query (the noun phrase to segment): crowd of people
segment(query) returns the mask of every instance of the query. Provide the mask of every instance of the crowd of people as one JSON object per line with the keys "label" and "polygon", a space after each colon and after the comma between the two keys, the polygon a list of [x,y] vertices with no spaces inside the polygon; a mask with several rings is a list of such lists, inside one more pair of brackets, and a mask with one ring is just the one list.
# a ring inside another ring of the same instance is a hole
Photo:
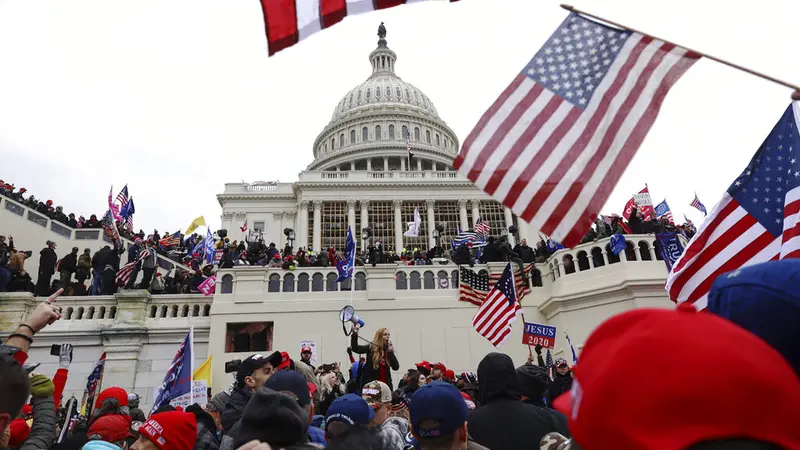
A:
{"label": "crowd of people", "polygon": [[139,408],[139,395],[116,386],[103,389],[79,412],[74,397],[65,403],[62,397],[72,359],[72,345],[62,344],[56,356],[59,367],[52,379],[34,372],[36,365],[27,365],[28,351],[38,332],[61,317],[57,292],[39,305],[0,347],[0,449],[265,450],[269,449],[470,450],[576,450],[580,449],[763,450],[800,448],[800,433],[794,423],[800,415],[800,357],[797,347],[800,294],[788,283],[800,273],[800,260],[783,260],[743,268],[710,291],[708,311],[698,313],[690,306],[679,306],[677,310],[637,309],[618,314],[603,322],[587,339],[577,363],[560,358],[548,364],[537,345],[525,364],[516,367],[509,355],[495,352],[485,355],[474,372],[455,372],[441,362],[419,361],[395,381],[392,374],[401,369],[390,331],[380,327],[370,339],[362,338],[358,325],[352,325],[348,349],[349,369],[336,362],[315,365],[313,348],[301,347],[298,360],[285,351],[253,355],[226,365],[234,380],[200,402],[182,408],[163,403],[147,414]]}

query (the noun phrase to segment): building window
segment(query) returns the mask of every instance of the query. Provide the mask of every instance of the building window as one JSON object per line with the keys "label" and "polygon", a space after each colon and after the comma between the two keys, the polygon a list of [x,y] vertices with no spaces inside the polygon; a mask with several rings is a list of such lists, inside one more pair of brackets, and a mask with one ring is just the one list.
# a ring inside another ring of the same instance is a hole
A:
{"label": "building window", "polygon": [[328,146],[327,147],[327,142],[324,142],[323,146],[324,152],[327,152]]}
{"label": "building window", "polygon": [[415,127],[414,130],[414,137],[415,141],[420,141],[420,129],[417,127]]}
{"label": "building window", "polygon": [[[482,221],[488,221],[491,228],[490,234],[494,236],[501,236],[505,228],[507,231],[507,226],[505,223],[504,208],[501,203],[494,201],[481,201],[479,207],[480,217]],[[476,218],[472,218],[471,224],[475,223]]]}
{"label": "building window", "polygon": [[390,251],[395,250],[394,229],[394,209],[392,201],[370,201],[368,211],[369,226],[372,228],[372,234],[371,243],[381,241],[384,251]]}
{"label": "building window", "polygon": [[371,88],[368,88],[366,92],[366,98],[368,101],[371,97]]}
{"label": "building window", "polygon": [[348,214],[346,202],[329,202],[325,201],[322,206],[321,217],[322,222],[321,225],[321,242],[322,248],[318,251],[327,251],[327,249],[332,247],[338,250],[343,250],[345,246],[348,218]]}
{"label": "building window", "polygon": [[381,89],[378,87],[376,87],[376,99],[380,99],[381,95]]}
{"label": "building window", "polygon": [[435,136],[435,140],[437,148],[439,145],[440,147],[440,138],[439,134],[437,134]]}
{"label": "building window", "polygon": [[398,86],[396,89],[396,96],[398,100],[401,99],[402,95],[401,94],[401,90]]}
{"label": "building window", "polygon": [[356,142],[356,133],[354,129],[350,131],[350,143],[353,144]]}
{"label": "building window", "polygon": [[457,201],[437,201],[435,205],[434,212],[435,224],[444,226],[444,230],[440,236],[440,246],[444,249],[451,250],[451,241],[458,233],[460,222],[459,209]]}
{"label": "building window", "polygon": [[386,96],[388,99],[391,95],[391,91],[389,87],[387,86],[385,89]]}
{"label": "building window", "polygon": [[409,89],[406,89],[405,92],[407,101],[411,102],[411,97]]}
{"label": "building window", "polygon": [[409,237],[403,236],[403,247],[409,252],[413,252],[416,247],[421,251],[425,252],[428,248],[428,241],[427,237],[428,233],[427,213],[427,209],[425,201],[404,201],[401,208],[402,216],[401,221],[404,233],[408,228],[408,223],[414,222],[414,210],[417,209],[422,220],[419,235],[418,237]]}
{"label": "building window", "polygon": [[382,132],[381,127],[380,125],[376,125],[375,130],[375,134],[376,140],[381,140],[382,138]]}
{"label": "building window", "polygon": [[254,221],[253,226],[253,230],[257,232],[263,232],[265,228],[265,222],[263,221]]}
{"label": "building window", "polygon": [[360,89],[357,93],[356,101],[360,103],[361,99],[361,93]]}
{"label": "building window", "polygon": [[389,125],[389,139],[396,139],[395,133],[395,129],[394,125]]}
{"label": "building window", "polygon": [[429,130],[426,130],[426,143],[430,144],[431,142],[431,134]]}
{"label": "building window", "polygon": [[445,148],[449,148],[449,143],[447,138],[444,139],[445,147]]}
{"label": "building window", "polygon": [[250,323],[226,323],[226,336],[225,349],[226,353],[239,352],[245,352],[272,351],[273,331],[274,326],[272,322],[254,322]]}
{"label": "building window", "polygon": [[368,139],[368,129],[367,127],[363,127],[362,130],[362,141],[367,141]]}
{"label": "building window", "polygon": [[331,138],[331,150],[334,150],[335,148],[335,138]]}
{"label": "building window", "polygon": [[305,245],[308,250],[319,251],[319,249],[313,248],[314,230],[314,219],[313,210],[308,210],[306,215],[308,218],[307,225],[307,235],[308,239]]}
{"label": "building window", "polygon": [[339,148],[344,147],[344,133],[341,133],[339,137]]}
{"label": "building window", "polygon": [[407,126],[403,125],[402,128],[402,134],[401,139],[405,139],[410,136],[409,133]]}

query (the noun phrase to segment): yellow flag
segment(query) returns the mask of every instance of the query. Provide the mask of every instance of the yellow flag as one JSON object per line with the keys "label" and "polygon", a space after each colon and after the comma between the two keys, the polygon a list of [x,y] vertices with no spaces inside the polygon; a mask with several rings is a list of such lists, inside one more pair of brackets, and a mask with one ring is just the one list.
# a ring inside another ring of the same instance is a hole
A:
{"label": "yellow flag", "polygon": [[205,221],[204,216],[200,216],[193,221],[192,221],[185,234],[188,235],[190,234],[200,226],[206,226],[206,222]]}
{"label": "yellow flag", "polygon": [[193,380],[197,381],[202,380],[206,381],[208,387],[212,387],[211,380],[211,370],[212,356],[209,356],[205,362],[199,367],[195,371],[193,375]]}

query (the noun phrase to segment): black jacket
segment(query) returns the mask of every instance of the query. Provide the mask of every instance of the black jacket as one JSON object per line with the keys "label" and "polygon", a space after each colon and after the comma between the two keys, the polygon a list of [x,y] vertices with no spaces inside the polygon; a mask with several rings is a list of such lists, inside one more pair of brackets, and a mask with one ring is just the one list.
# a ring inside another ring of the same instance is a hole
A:
{"label": "black jacket", "polygon": [[[380,372],[380,367],[375,368],[372,363],[372,345],[358,345],[357,333],[351,334],[351,348],[353,352],[360,354],[365,354],[366,362],[359,372],[357,386],[357,392],[360,392],[361,387],[365,384],[371,381],[378,380]],[[388,366],[386,383],[392,391],[394,390],[391,372],[399,370],[399,362],[393,352],[386,352],[386,357]]]}
{"label": "black jacket", "polygon": [[541,440],[544,435],[550,432],[558,432],[565,436],[569,436],[564,416],[554,411],[521,402],[514,365],[510,357],[500,353],[489,353],[478,366],[478,378],[481,382],[477,400],[482,405],[472,412],[468,420],[468,429],[475,442],[493,450],[514,450],[530,448]]}
{"label": "black jacket", "polygon": [[234,448],[234,441],[238,432],[244,410],[254,393],[247,388],[237,388],[232,391],[225,406],[221,412],[221,421],[225,435],[221,440],[219,448],[222,450],[229,450]]}
{"label": "black jacket", "polygon": [[40,254],[39,273],[47,275],[52,275],[55,271],[57,260],[57,256],[55,252],[51,248],[47,247],[41,250]]}
{"label": "black jacket", "polygon": [[60,272],[67,272],[74,273],[77,268],[77,253],[71,253],[62,258],[60,266]]}
{"label": "black jacket", "polygon": [[520,259],[525,263],[533,263],[535,259],[535,253],[531,246],[518,244],[518,245],[514,247],[513,251],[518,254]]}

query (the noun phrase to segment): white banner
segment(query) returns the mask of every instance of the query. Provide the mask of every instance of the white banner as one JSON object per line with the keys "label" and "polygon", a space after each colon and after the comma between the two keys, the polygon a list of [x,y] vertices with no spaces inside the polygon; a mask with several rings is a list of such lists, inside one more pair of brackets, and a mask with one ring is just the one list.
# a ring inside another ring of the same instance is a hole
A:
{"label": "white banner", "polygon": [[310,347],[312,352],[311,361],[309,362],[316,367],[317,363],[317,349],[316,344],[314,340],[302,340],[300,341],[300,345],[301,351],[303,347]]}

